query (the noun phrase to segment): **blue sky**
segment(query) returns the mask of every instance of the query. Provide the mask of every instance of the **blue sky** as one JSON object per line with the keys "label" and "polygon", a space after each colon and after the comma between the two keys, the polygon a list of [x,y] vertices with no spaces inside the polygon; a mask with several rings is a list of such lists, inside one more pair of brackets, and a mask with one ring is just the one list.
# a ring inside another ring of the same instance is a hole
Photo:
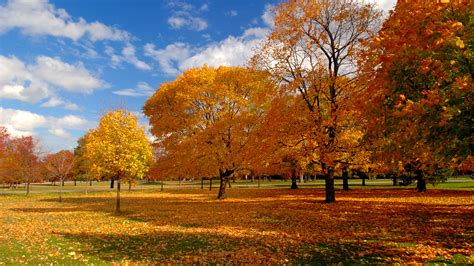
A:
{"label": "blue sky", "polygon": [[[32,135],[39,139],[44,152],[52,152],[75,147],[77,139],[90,128],[96,127],[100,116],[106,111],[119,106],[126,108],[140,116],[141,123],[147,127],[147,121],[141,114],[141,109],[145,101],[163,82],[172,80],[185,69],[206,64],[213,66],[224,65],[245,65],[254,47],[265,38],[272,25],[271,7],[281,0],[194,0],[61,0],[57,1],[37,0],[0,0],[0,125],[4,126],[15,136]],[[393,6],[394,0],[377,1],[386,11]]]}

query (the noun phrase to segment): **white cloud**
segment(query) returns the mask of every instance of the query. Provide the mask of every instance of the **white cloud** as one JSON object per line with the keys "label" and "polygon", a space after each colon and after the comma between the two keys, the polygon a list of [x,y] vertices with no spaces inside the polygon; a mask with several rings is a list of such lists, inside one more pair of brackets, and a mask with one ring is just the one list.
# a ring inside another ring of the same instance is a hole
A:
{"label": "white cloud", "polygon": [[61,106],[66,109],[71,110],[78,110],[80,109],[79,106],[73,103],[66,101],[62,100],[61,98],[54,96],[47,101],[42,104],[41,103],[41,107],[56,107]]}
{"label": "white cloud", "polygon": [[38,129],[43,128],[47,129],[49,133],[57,137],[64,138],[69,138],[71,133],[66,130],[69,129],[83,129],[91,125],[89,121],[83,118],[73,115],[67,115],[63,117],[59,117],[45,116],[27,111],[16,109],[9,109],[0,107],[0,126],[5,126],[10,134],[17,137],[22,136],[27,136],[36,135]]}
{"label": "white cloud", "polygon": [[115,53],[115,49],[114,48],[110,46],[106,46],[105,53],[110,57],[112,64],[113,67],[118,67],[122,62],[126,62],[131,64],[135,66],[137,68],[143,70],[151,70],[151,66],[146,63],[145,62],[138,59],[136,55],[136,51],[135,47],[131,44],[127,43],[125,47],[122,50],[120,55]]}
{"label": "white cloud", "polygon": [[372,0],[377,6],[387,12],[388,11],[394,8],[396,3],[396,0]]}
{"label": "white cloud", "polygon": [[209,10],[209,5],[205,3],[201,7],[197,8],[194,6],[184,1],[176,0],[168,1],[168,6],[172,8],[173,12],[172,16],[168,18],[167,22],[173,29],[177,29],[186,28],[191,30],[200,31],[204,30],[208,28],[208,22],[203,18],[199,16],[199,12],[204,12]]}
{"label": "white cloud", "polygon": [[159,64],[164,73],[170,75],[175,75],[179,73],[179,69],[175,66],[177,62],[181,62],[190,57],[192,53],[193,49],[189,44],[181,43],[182,42],[177,42],[172,44],[168,45],[163,49],[156,50],[155,45],[149,43],[145,45],[144,49],[145,51],[145,55],[149,56],[156,60]]}
{"label": "white cloud", "polygon": [[82,64],[72,65],[61,61],[57,59],[45,56],[38,56],[36,59],[36,65],[29,66],[32,73],[36,76],[48,83],[72,92],[91,93],[95,89],[103,86],[103,82],[93,76]]}
{"label": "white cloud", "polygon": [[175,14],[168,19],[168,24],[174,29],[180,29],[184,27],[186,27],[192,30],[200,31],[205,30],[208,26],[208,24],[206,20],[200,17],[195,17],[192,15],[186,12],[180,12],[176,14]]}
{"label": "white cloud", "polygon": [[115,94],[123,96],[140,97],[147,97],[152,95],[155,91],[148,83],[144,82],[139,82],[136,86],[136,88],[134,88],[119,90],[112,92]]}
{"label": "white cloud", "polygon": [[265,25],[269,27],[273,27],[274,25],[274,12],[275,6],[273,5],[268,4],[265,6],[265,10],[262,16],[261,17]]}
{"label": "white cloud", "polygon": [[72,92],[83,93],[90,93],[94,90],[105,86],[104,82],[95,77],[81,64],[72,65],[64,62],[58,59],[45,56],[37,56],[35,64],[25,64],[17,58],[13,56],[7,57],[0,54],[0,98],[14,99],[27,102],[35,102],[53,95],[56,89],[60,89]]}
{"label": "white cloud", "polygon": [[226,12],[226,15],[232,17],[234,17],[238,15],[238,11],[234,10],[229,10],[231,11]]}
{"label": "white cloud", "polygon": [[128,32],[111,27],[97,21],[90,23],[81,18],[75,20],[63,9],[57,8],[46,0],[8,0],[5,6],[0,6],[0,34],[4,33],[16,28],[20,29],[22,33],[32,36],[50,35],[51,36],[68,38],[76,41],[82,38],[87,38],[92,41],[106,40],[119,41],[125,41],[131,39]]}
{"label": "white cloud", "polygon": [[230,36],[223,40],[203,47],[193,47],[189,44],[179,42],[171,44],[162,49],[158,49],[152,44],[145,45],[145,55],[152,57],[159,63],[161,68],[165,74],[171,75],[175,75],[189,68],[201,66],[205,64],[212,66],[218,66],[222,65],[231,66],[245,65],[253,54],[254,50],[264,39],[269,32],[269,28],[249,28],[239,37]]}

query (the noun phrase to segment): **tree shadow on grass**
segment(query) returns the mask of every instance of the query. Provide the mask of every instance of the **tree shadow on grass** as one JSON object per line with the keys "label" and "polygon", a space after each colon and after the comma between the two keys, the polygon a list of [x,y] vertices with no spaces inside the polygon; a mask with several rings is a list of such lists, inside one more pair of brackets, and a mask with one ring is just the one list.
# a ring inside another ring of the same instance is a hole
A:
{"label": "tree shadow on grass", "polygon": [[[237,255],[241,249],[244,238],[226,237],[225,238],[219,235],[198,233],[192,234],[169,232],[163,233],[153,233],[133,235],[123,234],[119,235],[99,234],[82,234],[60,233],[57,234],[71,241],[80,242],[83,246],[81,253],[86,256],[93,257],[109,262],[122,262],[127,261],[145,263],[174,263],[178,262],[193,263],[228,263],[237,262],[250,263],[257,257],[263,262],[264,256],[255,256],[246,259]],[[257,241],[253,244],[259,245],[263,245]]]}

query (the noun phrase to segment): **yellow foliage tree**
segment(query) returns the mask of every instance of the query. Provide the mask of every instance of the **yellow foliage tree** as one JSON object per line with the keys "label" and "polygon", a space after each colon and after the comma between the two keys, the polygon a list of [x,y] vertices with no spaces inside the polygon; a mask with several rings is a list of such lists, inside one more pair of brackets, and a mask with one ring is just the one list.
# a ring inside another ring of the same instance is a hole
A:
{"label": "yellow foliage tree", "polygon": [[[156,164],[153,168],[162,176],[178,178],[187,177],[198,178],[220,176],[220,185],[218,199],[225,199],[225,188],[230,177],[243,170],[249,170],[249,162],[258,150],[249,145],[250,136],[255,132],[264,116],[274,86],[268,75],[264,72],[235,67],[224,67],[214,68],[205,66],[186,71],[175,81],[163,84],[147,102],[144,107],[144,113],[150,118],[151,130],[157,139],[156,145],[161,152]],[[249,148],[253,152],[244,152]]]}
{"label": "yellow foliage tree", "polygon": [[149,167],[153,161],[153,156],[150,144],[145,134],[144,128],[139,126],[137,117],[136,117],[126,110],[118,109],[120,110],[107,112],[101,119],[98,128],[89,131],[86,135],[86,142],[85,157],[90,163],[90,168],[91,174],[97,178],[108,178],[117,180],[117,189],[116,212],[120,212],[120,182],[123,181],[131,182],[137,179],[141,179],[147,174]]}

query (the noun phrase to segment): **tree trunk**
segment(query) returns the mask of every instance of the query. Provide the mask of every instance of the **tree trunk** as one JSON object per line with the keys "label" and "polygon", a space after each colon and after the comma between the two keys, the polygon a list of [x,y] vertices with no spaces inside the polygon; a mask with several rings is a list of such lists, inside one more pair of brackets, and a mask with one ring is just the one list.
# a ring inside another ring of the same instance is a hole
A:
{"label": "tree trunk", "polygon": [[398,182],[397,175],[394,175],[393,178],[393,186],[397,186],[397,180]]}
{"label": "tree trunk", "polygon": [[254,175],[252,175],[251,177],[251,181],[253,184],[254,180]]}
{"label": "tree trunk", "polygon": [[[334,179],[333,170],[331,166],[329,168],[328,166],[327,172],[325,175],[325,201],[326,203],[330,203],[335,202],[335,196]],[[324,164],[322,165],[323,173],[325,169],[326,168]]]}
{"label": "tree trunk", "polygon": [[260,181],[261,177],[259,176],[257,177],[258,181],[258,188],[260,188]]}
{"label": "tree trunk", "polygon": [[92,186],[92,180],[89,180],[89,186]]}
{"label": "tree trunk", "polygon": [[204,178],[201,178],[201,189],[203,189],[204,185]]}
{"label": "tree trunk", "polygon": [[211,178],[210,177],[209,190],[210,192],[212,189],[212,183],[213,179]]}
{"label": "tree trunk", "polygon": [[417,191],[420,192],[426,192],[426,182],[424,178],[423,173],[421,170],[418,170],[414,173],[416,174],[417,182]]}
{"label": "tree trunk", "polygon": [[116,203],[116,208],[115,212],[118,213],[120,212],[120,180],[118,177],[117,182],[117,188],[116,192],[117,190]]}
{"label": "tree trunk", "polygon": [[343,183],[343,191],[349,191],[349,185],[348,180],[349,176],[348,172],[346,168],[344,168],[342,173]]}
{"label": "tree trunk", "polygon": [[64,184],[64,180],[62,180],[64,179],[60,180],[60,187],[59,198],[59,202],[62,202],[62,189]]}
{"label": "tree trunk", "polygon": [[131,192],[132,183],[130,182],[129,181],[129,186],[128,191]]}
{"label": "tree trunk", "polygon": [[226,187],[229,180],[228,181],[229,176],[225,174],[228,171],[221,173],[220,174],[220,182],[219,191],[217,199],[225,199],[226,197]]}
{"label": "tree trunk", "polygon": [[303,171],[300,170],[299,181],[299,183],[303,183],[304,181],[304,176]]}
{"label": "tree trunk", "polygon": [[77,183],[75,179],[74,182],[74,186],[77,186]]}
{"label": "tree trunk", "polygon": [[111,181],[110,188],[113,189],[114,187],[114,181],[116,180],[112,179]]}
{"label": "tree trunk", "polygon": [[291,189],[298,189],[297,183],[296,170],[294,167],[292,170],[291,182],[292,180],[291,185]]}
{"label": "tree trunk", "polygon": [[228,186],[230,188],[231,188],[231,184],[230,179],[227,180]]}
{"label": "tree trunk", "polygon": [[27,180],[26,184],[27,182],[27,188],[26,195],[28,196],[30,192],[30,181],[28,176]]}
{"label": "tree trunk", "polygon": [[331,203],[335,202],[335,195],[334,180],[333,176],[328,175],[325,180],[325,202],[327,203]]}
{"label": "tree trunk", "polygon": [[364,172],[364,175],[362,177],[362,186],[365,186],[366,185],[365,181],[366,183],[366,176]]}

